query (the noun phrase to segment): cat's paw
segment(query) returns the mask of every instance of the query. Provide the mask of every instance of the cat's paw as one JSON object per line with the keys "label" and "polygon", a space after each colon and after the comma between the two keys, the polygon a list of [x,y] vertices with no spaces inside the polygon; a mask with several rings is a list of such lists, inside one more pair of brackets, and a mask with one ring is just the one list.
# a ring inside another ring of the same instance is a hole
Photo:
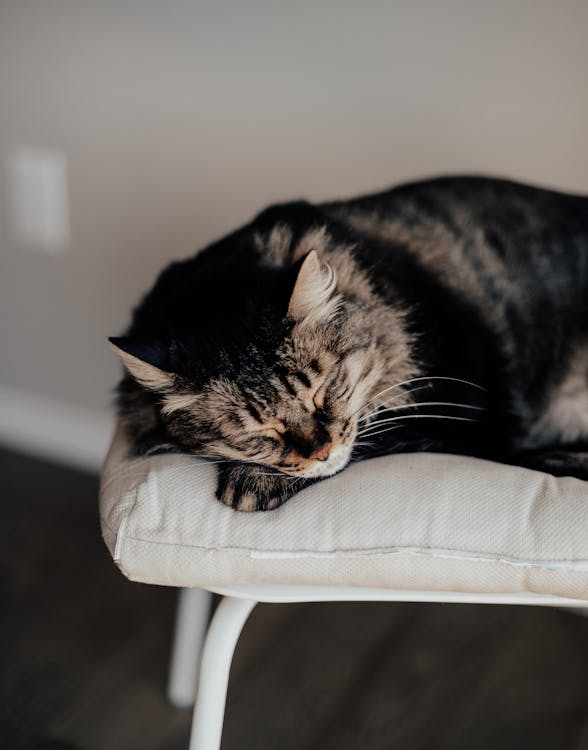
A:
{"label": "cat's paw", "polygon": [[262,466],[235,463],[223,467],[219,472],[216,496],[220,501],[236,510],[245,512],[273,510],[281,505],[303,486],[302,480],[296,480],[291,477]]}

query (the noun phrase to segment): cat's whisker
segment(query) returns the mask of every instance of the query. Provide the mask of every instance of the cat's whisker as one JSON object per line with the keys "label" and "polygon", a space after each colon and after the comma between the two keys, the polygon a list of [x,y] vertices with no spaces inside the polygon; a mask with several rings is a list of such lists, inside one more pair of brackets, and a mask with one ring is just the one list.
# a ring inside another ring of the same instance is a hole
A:
{"label": "cat's whisker", "polygon": [[298,481],[299,481],[305,478],[300,475],[296,475],[286,474],[280,471],[269,471],[265,472],[256,472],[255,476],[278,476],[282,478],[286,478],[290,480],[289,484],[293,484]]}
{"label": "cat's whisker", "polygon": [[230,464],[235,462],[228,460],[217,460],[219,461],[205,459],[202,463],[208,465],[209,465]]}
{"label": "cat's whisker", "polygon": [[419,390],[429,388],[429,384],[424,386],[418,386],[413,389],[409,389],[393,396],[383,402],[374,404],[372,400],[368,402],[362,408],[370,410],[364,415],[360,415],[357,422],[361,422],[367,420],[376,415],[382,406],[385,406]]}
{"label": "cat's whisker", "polygon": [[[407,389],[402,392],[391,397],[386,399],[376,406],[376,410],[382,406],[386,406],[406,396],[407,395],[411,395],[416,392],[420,390],[430,389],[432,387],[430,383],[425,385],[417,386],[411,389]],[[410,405],[415,402],[409,402]]]}
{"label": "cat's whisker", "polygon": [[[486,407],[483,407],[474,405],[451,402],[435,402],[431,401],[429,402],[415,402],[403,405],[382,408],[378,410],[378,414],[382,414],[401,410],[418,408],[425,406],[444,406],[468,409],[479,411],[486,411]],[[378,421],[369,424],[371,426],[377,425]]]}
{"label": "cat's whisker", "polygon": [[[419,376],[392,385],[382,390],[371,398],[369,403],[373,403],[378,398],[382,395],[390,391],[416,382],[429,381],[445,381],[456,382],[476,388],[487,393],[487,388],[468,380],[447,376]],[[364,405],[358,409],[352,416],[366,406]]]}
{"label": "cat's whisker", "polygon": [[199,454],[188,454],[193,458],[203,459],[205,461],[209,463],[219,463],[228,462],[226,463],[233,461],[230,459],[225,459],[217,454],[203,454],[197,453]]}
{"label": "cat's whisker", "polygon": [[[369,434],[368,437],[372,437],[376,435],[381,434],[385,432],[389,432],[393,430],[394,430],[406,425],[393,425],[378,431]],[[371,444],[370,447],[373,447],[373,444]]]}
{"label": "cat's whisker", "polygon": [[288,487],[291,488],[293,487],[298,483],[302,481],[305,478],[301,476],[281,475],[284,477],[288,479]]}
{"label": "cat's whisker", "polygon": [[441,419],[461,421],[472,422],[480,422],[480,420],[472,418],[448,415],[422,414],[413,414],[411,415],[400,415],[382,420],[371,424],[364,429],[358,432],[358,436],[362,436],[370,433],[371,437],[371,430],[383,424],[406,419]]}
{"label": "cat's whisker", "polygon": [[356,441],[353,446],[353,450],[357,447],[362,448],[371,448],[375,447],[375,443],[367,441]]}

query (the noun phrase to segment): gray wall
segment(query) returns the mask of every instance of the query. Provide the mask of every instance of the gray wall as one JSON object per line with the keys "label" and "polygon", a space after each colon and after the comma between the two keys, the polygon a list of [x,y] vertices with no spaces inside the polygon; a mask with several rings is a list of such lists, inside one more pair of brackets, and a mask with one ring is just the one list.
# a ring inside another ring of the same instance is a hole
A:
{"label": "gray wall", "polygon": [[269,202],[302,196],[319,199],[371,191],[403,179],[445,172],[489,172],[588,193],[588,5],[584,0],[520,1],[273,2],[78,0],[1,1],[0,8],[0,155],[4,164],[21,144],[62,150],[67,158],[72,239],[68,252],[51,256],[18,247],[11,238],[6,179],[2,174],[0,217],[0,386],[12,386],[96,410],[105,408],[118,368],[104,340],[125,326],[130,308],[164,264],[227,232]]}

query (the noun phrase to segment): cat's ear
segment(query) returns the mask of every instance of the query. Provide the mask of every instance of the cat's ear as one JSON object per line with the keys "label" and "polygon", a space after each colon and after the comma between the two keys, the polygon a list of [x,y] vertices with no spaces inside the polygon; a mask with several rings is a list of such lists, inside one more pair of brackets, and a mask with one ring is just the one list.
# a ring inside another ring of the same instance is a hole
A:
{"label": "cat's ear", "polygon": [[336,285],[335,273],[330,265],[322,263],[316,251],[312,249],[306,256],[301,264],[288,307],[288,316],[297,321],[304,321],[308,323],[315,323],[332,316],[338,304],[338,298],[334,296]]}
{"label": "cat's ear", "polygon": [[157,366],[161,358],[159,347],[149,346],[130,338],[122,337],[110,337],[109,341],[113,349],[117,353],[128,372],[140,385],[152,391],[163,392],[170,390],[174,384],[174,376]]}

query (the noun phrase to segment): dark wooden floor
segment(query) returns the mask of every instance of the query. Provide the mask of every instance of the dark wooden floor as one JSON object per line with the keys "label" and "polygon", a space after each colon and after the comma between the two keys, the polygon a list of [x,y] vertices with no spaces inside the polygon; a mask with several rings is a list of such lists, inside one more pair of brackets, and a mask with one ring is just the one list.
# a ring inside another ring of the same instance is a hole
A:
{"label": "dark wooden floor", "polygon": [[[588,750],[588,620],[568,613],[545,609],[443,605],[328,604],[258,606],[245,629],[234,661],[222,750]],[[1,522],[0,575],[0,750],[180,750],[187,747],[190,714],[168,706],[163,695],[176,592],[127,582],[114,567],[99,537],[96,501],[97,478],[0,451]]]}

